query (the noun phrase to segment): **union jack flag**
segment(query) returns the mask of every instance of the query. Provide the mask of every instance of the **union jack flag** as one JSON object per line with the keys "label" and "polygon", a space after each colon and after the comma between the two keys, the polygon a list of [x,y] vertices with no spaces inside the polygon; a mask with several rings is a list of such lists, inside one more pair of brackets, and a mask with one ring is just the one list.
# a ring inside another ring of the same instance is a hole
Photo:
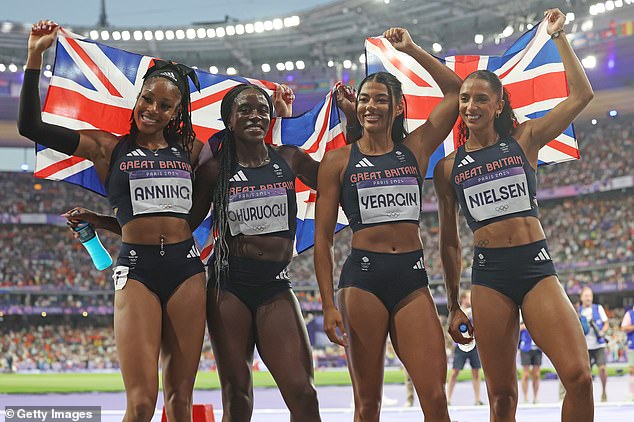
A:
{"label": "union jack flag", "polygon": [[[500,56],[449,56],[441,60],[463,79],[475,70],[486,69],[497,74],[508,91],[515,114],[519,122],[543,116],[568,96],[567,82],[562,62],[556,46],[546,31],[546,24],[544,20],[541,24],[526,32],[508,49]],[[433,109],[441,100],[443,95],[439,87],[424,68],[409,56],[394,49],[384,37],[367,38],[365,44],[367,60],[367,74],[385,70],[397,77],[402,84],[406,102],[406,117],[408,130],[411,131],[424,123]],[[562,162],[579,158],[579,151],[572,123],[563,133],[549,143],[539,151],[539,164],[549,164]],[[436,162],[459,147],[457,125],[431,157],[426,177],[431,179]]]}
{"label": "union jack flag", "polygon": [[[153,58],[128,52],[98,43],[60,28],[54,67],[41,117],[46,122],[77,130],[88,129],[99,129],[121,136],[129,131],[131,112],[143,82],[142,77],[153,63]],[[273,120],[267,139],[268,143],[296,145],[304,149],[316,160],[320,160],[326,151],[345,144],[335,100],[331,92],[309,112],[297,117]],[[224,128],[220,116],[220,103],[225,93],[238,84],[249,83],[258,85],[272,95],[277,85],[272,82],[236,76],[228,76],[196,70],[201,86],[200,93],[190,84],[192,120],[198,139],[205,140]],[[105,189],[98,177],[93,165],[89,160],[63,154],[37,144],[35,176],[53,180],[61,180],[79,185],[105,196]],[[298,226],[295,251],[300,252],[312,246],[314,229],[314,193],[297,179],[298,217]],[[207,248],[202,251],[210,251],[211,240],[201,233],[209,233],[210,220],[206,220],[196,235]]]}

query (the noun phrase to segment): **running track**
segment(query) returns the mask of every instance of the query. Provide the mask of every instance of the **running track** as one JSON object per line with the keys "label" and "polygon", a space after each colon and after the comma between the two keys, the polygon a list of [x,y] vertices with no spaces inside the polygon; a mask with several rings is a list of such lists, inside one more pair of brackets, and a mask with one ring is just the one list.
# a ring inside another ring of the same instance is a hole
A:
{"label": "running track", "polygon": [[[0,422],[5,421],[4,406],[37,405],[41,406],[80,405],[102,406],[103,412],[102,421],[107,422],[121,421],[126,400],[123,393],[90,393],[85,394],[11,395],[0,394]],[[595,382],[595,421],[600,422],[619,422],[634,421],[634,403],[628,396],[628,377],[611,377],[608,381],[608,403],[598,403],[600,387],[597,379]],[[542,381],[540,390],[540,403],[536,405],[520,404],[517,414],[517,422],[547,422],[560,420],[560,404],[558,400],[558,381]],[[318,391],[323,422],[352,421],[351,400],[352,396],[351,387],[320,387]],[[474,396],[471,382],[463,382],[456,385],[450,411],[452,422],[485,422],[489,421],[488,406],[473,406]],[[422,421],[422,413],[417,405],[412,408],[404,408],[405,390],[402,385],[386,385],[381,421],[391,422]],[[277,389],[257,389],[254,393],[255,401],[254,422],[273,422],[288,420],[288,414]],[[216,411],[216,420],[220,422],[220,391],[195,391],[194,403],[212,403]],[[157,413],[152,421],[160,421],[160,411],[163,402],[160,396],[157,405]],[[484,385],[481,392],[486,396]],[[17,419],[5,419],[9,422]]]}

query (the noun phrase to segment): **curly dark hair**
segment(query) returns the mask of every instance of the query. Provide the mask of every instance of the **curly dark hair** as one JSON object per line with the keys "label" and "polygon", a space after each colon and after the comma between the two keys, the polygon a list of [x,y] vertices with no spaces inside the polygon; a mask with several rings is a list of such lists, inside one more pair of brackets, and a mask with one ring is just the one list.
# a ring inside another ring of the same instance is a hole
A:
{"label": "curly dark hair", "polygon": [[[502,92],[502,100],[504,100],[504,106],[498,117],[497,115],[494,121],[494,127],[500,138],[504,138],[510,135],[514,128],[519,124],[512,108],[508,91],[503,86],[498,76],[493,72],[486,70],[477,70],[466,77],[464,81],[474,78],[481,79],[487,81],[495,92]],[[469,129],[460,117],[458,129],[459,131],[459,145],[463,145],[467,140],[469,136]]]}

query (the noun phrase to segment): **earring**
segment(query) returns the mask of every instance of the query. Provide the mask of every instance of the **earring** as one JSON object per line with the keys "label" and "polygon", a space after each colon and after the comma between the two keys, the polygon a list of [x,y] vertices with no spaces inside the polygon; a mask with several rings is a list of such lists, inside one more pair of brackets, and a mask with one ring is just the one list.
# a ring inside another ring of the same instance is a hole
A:
{"label": "earring", "polygon": [[499,111],[497,111],[495,117],[496,115],[496,119],[500,117],[501,112]]}

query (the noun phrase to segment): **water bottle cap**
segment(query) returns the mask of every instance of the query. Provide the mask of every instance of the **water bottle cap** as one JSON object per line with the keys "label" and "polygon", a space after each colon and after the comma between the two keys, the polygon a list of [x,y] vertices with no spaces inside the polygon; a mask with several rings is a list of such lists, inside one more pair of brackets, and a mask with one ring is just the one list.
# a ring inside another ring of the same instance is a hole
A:
{"label": "water bottle cap", "polygon": [[468,332],[468,328],[467,324],[463,323],[462,322],[459,326],[459,328],[460,332],[464,333]]}

